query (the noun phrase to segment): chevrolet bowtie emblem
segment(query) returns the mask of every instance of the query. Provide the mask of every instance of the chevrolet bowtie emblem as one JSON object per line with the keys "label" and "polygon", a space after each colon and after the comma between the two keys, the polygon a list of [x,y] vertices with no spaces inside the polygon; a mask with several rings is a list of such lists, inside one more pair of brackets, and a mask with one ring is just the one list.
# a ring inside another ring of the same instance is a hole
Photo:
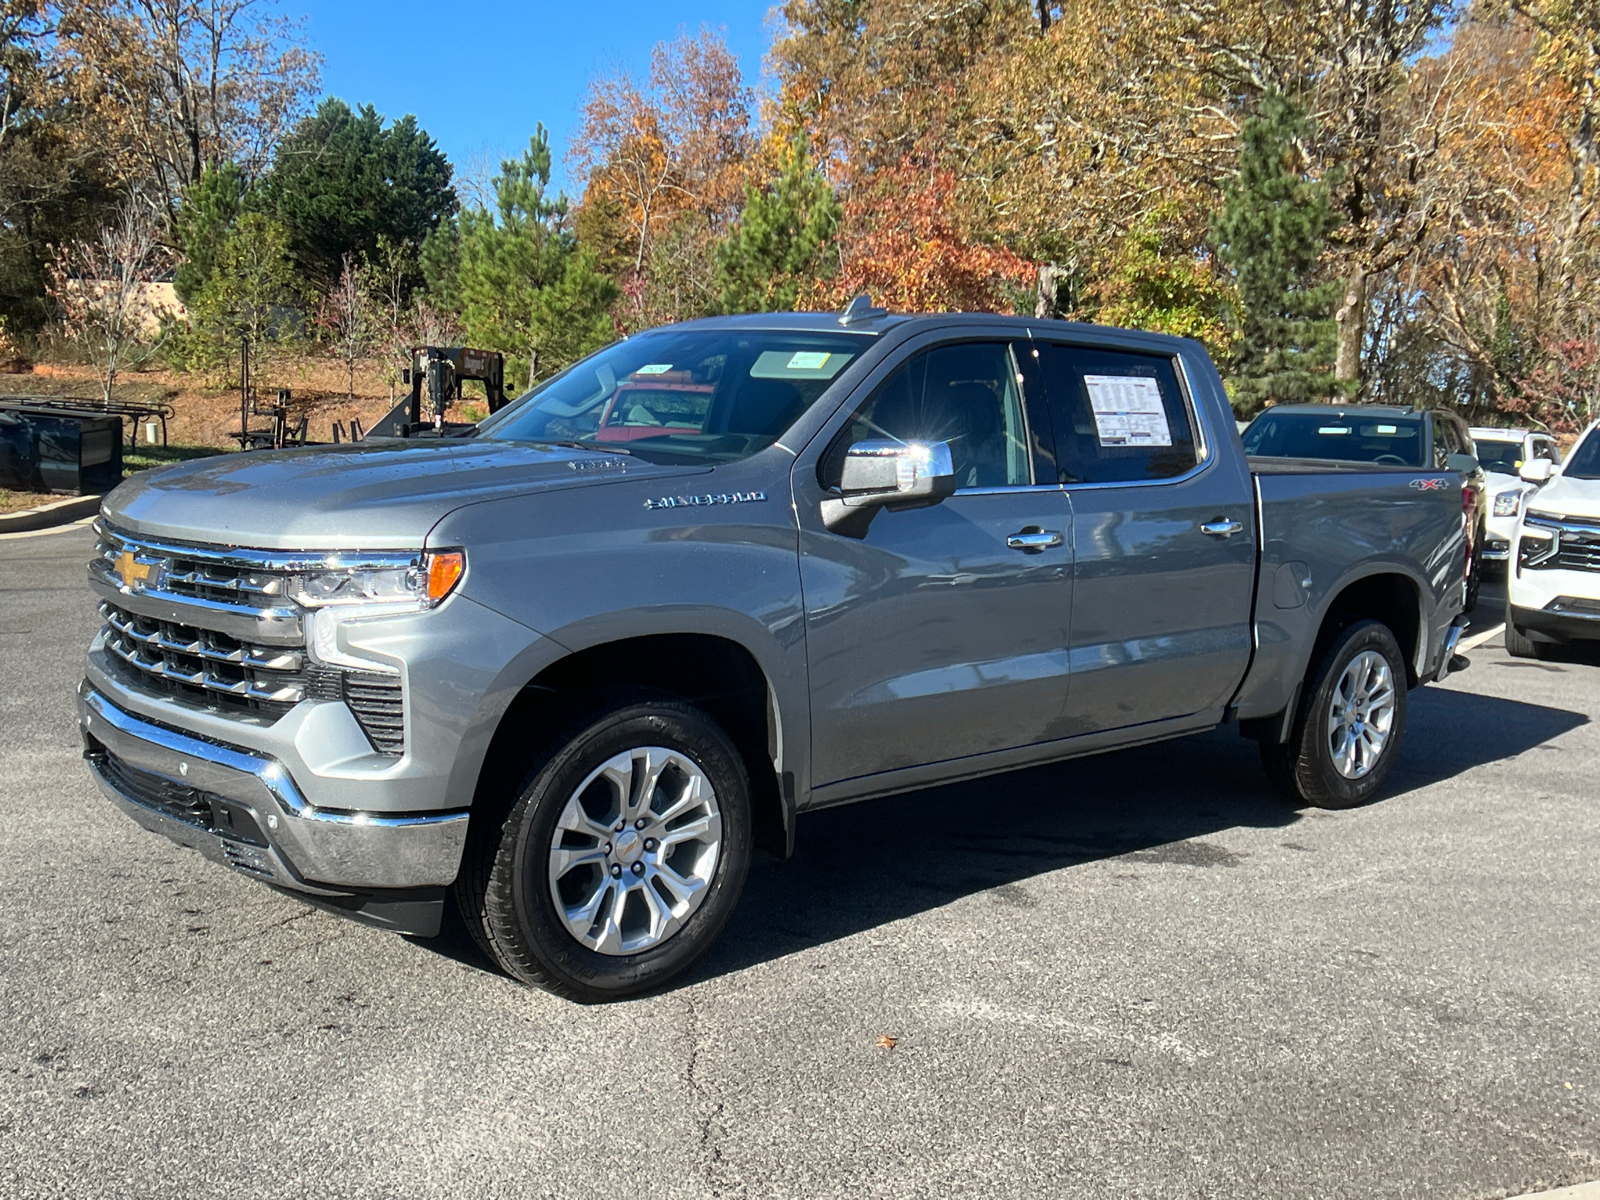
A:
{"label": "chevrolet bowtie emblem", "polygon": [[152,570],[152,565],[138,562],[131,551],[125,549],[116,560],[115,572],[126,589],[132,590],[135,584],[146,582]]}

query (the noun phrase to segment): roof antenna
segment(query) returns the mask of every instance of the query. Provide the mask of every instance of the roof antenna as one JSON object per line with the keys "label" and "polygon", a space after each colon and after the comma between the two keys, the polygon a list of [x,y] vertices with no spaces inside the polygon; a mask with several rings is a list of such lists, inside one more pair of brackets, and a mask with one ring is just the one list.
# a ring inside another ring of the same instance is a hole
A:
{"label": "roof antenna", "polygon": [[863,322],[887,315],[888,309],[874,306],[870,295],[863,292],[852,299],[839,319],[839,325],[846,326]]}

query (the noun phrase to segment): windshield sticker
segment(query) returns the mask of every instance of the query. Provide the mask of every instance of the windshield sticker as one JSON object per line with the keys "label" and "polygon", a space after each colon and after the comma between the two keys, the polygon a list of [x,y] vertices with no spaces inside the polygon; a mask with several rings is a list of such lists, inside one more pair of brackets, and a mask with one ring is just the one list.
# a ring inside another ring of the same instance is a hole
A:
{"label": "windshield sticker", "polygon": [[635,372],[636,375],[657,375],[666,373],[672,370],[672,364],[668,363],[658,363],[654,364],[649,364],[639,367]]}
{"label": "windshield sticker", "polygon": [[1348,435],[1353,431],[1348,427],[1328,426],[1318,428],[1318,434],[1324,436],[1335,436]]}
{"label": "windshield sticker", "polygon": [[802,380],[832,380],[855,355],[847,352],[796,351],[788,350],[767,350],[760,353],[749,371],[751,378]]}
{"label": "windshield sticker", "polygon": [[1134,446],[1166,447],[1172,445],[1171,434],[1158,383],[1154,378],[1092,375],[1084,375],[1084,381],[1089,394],[1099,442],[1105,447]]}
{"label": "windshield sticker", "polygon": [[1380,435],[1393,435],[1398,433],[1398,427],[1394,425],[1385,425],[1381,424],[1376,427],[1376,433]]}

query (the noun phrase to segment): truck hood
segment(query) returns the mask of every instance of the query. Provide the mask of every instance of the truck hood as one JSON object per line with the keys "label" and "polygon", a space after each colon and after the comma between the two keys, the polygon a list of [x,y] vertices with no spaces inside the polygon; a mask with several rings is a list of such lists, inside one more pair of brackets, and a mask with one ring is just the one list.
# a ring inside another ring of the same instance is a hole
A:
{"label": "truck hood", "polygon": [[1558,475],[1528,499],[1528,511],[1564,517],[1600,518],[1600,480],[1573,479]]}
{"label": "truck hood", "polygon": [[611,453],[495,441],[384,441],[268,452],[228,453],[137,475],[108,494],[101,510],[110,521],[130,533],[195,542],[273,549],[415,549],[443,515],[467,504],[538,491],[601,485],[635,477],[663,477],[700,473],[701,468],[665,467]]}

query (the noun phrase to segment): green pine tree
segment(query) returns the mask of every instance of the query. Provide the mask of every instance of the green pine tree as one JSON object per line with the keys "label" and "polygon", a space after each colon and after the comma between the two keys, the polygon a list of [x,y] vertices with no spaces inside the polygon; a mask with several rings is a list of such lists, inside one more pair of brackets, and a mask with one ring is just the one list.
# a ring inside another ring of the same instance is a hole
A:
{"label": "green pine tree", "polygon": [[345,254],[370,259],[382,236],[417,251],[430,231],[457,209],[451,166],[444,155],[410,115],[388,125],[370,104],[354,111],[340,99],[328,98],[285,138],[259,191],[258,204],[287,230],[292,258],[308,276],[326,286],[338,278]]}
{"label": "green pine tree", "polygon": [[1282,403],[1324,399],[1342,394],[1342,386],[1333,377],[1337,329],[1332,316],[1340,285],[1336,279],[1318,279],[1318,262],[1339,219],[1332,205],[1330,181],[1307,176],[1300,147],[1310,130],[1303,112],[1275,91],[1264,98],[1259,114],[1242,127],[1239,172],[1224,188],[1224,202],[1213,220],[1211,233],[1220,260],[1232,275],[1239,301],[1231,310],[1239,345],[1232,364],[1232,400],[1241,415],[1251,415],[1269,401]]}
{"label": "green pine tree", "polygon": [[453,287],[469,344],[507,354],[507,381],[543,379],[615,338],[615,327],[608,311],[619,295],[616,284],[600,270],[592,253],[580,249],[566,226],[567,203],[564,197],[548,198],[551,158],[548,135],[541,124],[522,158],[502,162],[501,173],[495,178],[496,210],[468,209],[457,219],[459,243],[454,252]]}
{"label": "green pine tree", "polygon": [[724,312],[793,310],[804,283],[831,274],[827,251],[839,228],[842,208],[825,178],[810,161],[804,136],[792,140],[786,147],[780,175],[765,189],[747,188],[745,205],[738,225],[717,248],[717,280]]}
{"label": "green pine tree", "polygon": [[178,212],[175,224],[176,241],[183,257],[174,277],[175,291],[185,304],[192,304],[214,272],[225,244],[242,210],[245,193],[243,175],[233,162],[224,162],[219,167],[207,169],[188,191]]}

